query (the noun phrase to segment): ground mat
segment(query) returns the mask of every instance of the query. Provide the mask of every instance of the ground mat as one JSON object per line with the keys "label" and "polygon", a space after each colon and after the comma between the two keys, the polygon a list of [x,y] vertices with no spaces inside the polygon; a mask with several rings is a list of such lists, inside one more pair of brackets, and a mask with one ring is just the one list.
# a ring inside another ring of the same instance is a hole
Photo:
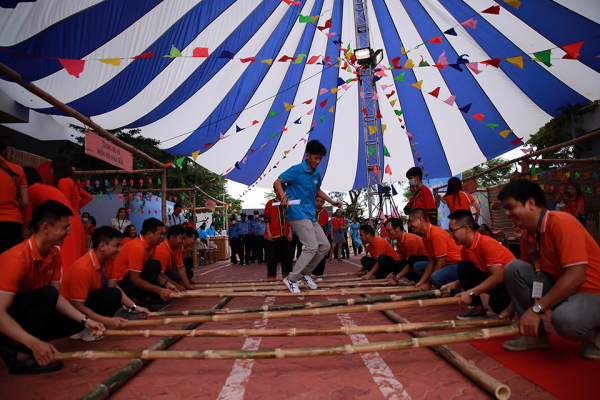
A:
{"label": "ground mat", "polygon": [[471,344],[503,365],[541,387],[561,400],[573,399],[584,400],[599,399],[600,387],[600,361],[585,360],[579,357],[580,344],[566,340],[555,334],[550,335],[553,346],[553,350],[531,350],[523,352],[510,352],[502,349],[502,344],[508,338],[501,338],[472,342]]}

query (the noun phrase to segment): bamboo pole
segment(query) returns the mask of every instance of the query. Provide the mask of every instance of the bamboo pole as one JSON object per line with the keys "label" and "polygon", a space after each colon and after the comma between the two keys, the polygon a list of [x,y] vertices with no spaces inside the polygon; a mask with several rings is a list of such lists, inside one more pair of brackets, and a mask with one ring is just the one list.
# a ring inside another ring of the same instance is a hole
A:
{"label": "bamboo pole", "polygon": [[[358,282],[353,281],[349,282],[338,282],[327,284],[328,283],[319,282],[319,288],[336,288],[352,286],[353,287],[384,286],[388,286],[388,280],[384,282],[372,282],[368,281]],[[284,291],[288,289],[285,285],[273,285],[269,286],[264,286],[246,287],[248,286],[234,287],[229,289],[235,292],[246,292],[269,291],[275,291],[273,290]],[[202,289],[198,289],[191,291],[194,293],[198,292],[199,293],[203,292],[207,293],[212,292],[219,292],[224,290],[226,288],[206,288]]]}
{"label": "bamboo pole", "polygon": [[385,302],[424,298],[436,298],[450,293],[449,290],[440,291],[438,290],[418,292],[393,295],[374,297],[353,299],[330,301],[302,303],[298,303],[282,305],[249,307],[233,309],[203,310],[167,311],[159,312],[150,312],[149,317],[168,316],[208,315],[225,314],[231,314],[255,312],[270,311],[276,311],[319,308],[348,305],[371,304]]}
{"label": "bamboo pole", "polygon": [[[134,359],[125,366],[88,392],[81,400],[103,400],[109,397],[148,364],[151,360],[144,360]],[[150,347],[145,351],[164,350],[181,339],[181,337],[175,336],[171,336],[162,339]],[[210,309],[212,310],[221,309],[231,298],[225,298]],[[190,323],[181,328],[187,330],[196,328],[201,323]]]}
{"label": "bamboo pole", "polygon": [[588,163],[600,163],[600,158],[594,158],[590,159],[550,159],[528,160],[530,164],[565,164]]}
{"label": "bamboo pole", "polygon": [[[197,225],[196,224],[197,219],[196,206],[196,195],[195,190],[192,196],[192,221],[194,229],[196,230]],[[198,266],[198,252],[196,248],[196,243],[195,241],[191,249],[192,254],[193,268],[199,267]]]}
{"label": "bamboo pole", "polygon": [[224,314],[208,316],[191,316],[179,318],[149,319],[143,320],[127,321],[122,324],[127,327],[132,326],[161,325],[180,324],[206,322],[227,321],[250,320],[273,318],[284,318],[304,316],[327,315],[342,313],[357,313],[405,308],[427,307],[428,306],[458,304],[460,298],[456,297],[446,297],[446,298],[423,300],[417,300],[361,305],[352,305],[348,306],[307,309],[252,313],[230,314]]}
{"label": "bamboo pole", "polygon": [[[442,357],[456,368],[468,378],[475,382],[480,387],[500,400],[508,400],[511,394],[510,388],[495,379],[475,366],[475,364],[466,359],[450,348],[446,344],[440,345],[432,346],[432,350]],[[401,324],[408,324],[411,322],[391,310],[381,311],[385,315],[393,322]],[[419,338],[425,338],[430,336],[426,333],[422,332],[413,332],[412,335]],[[518,333],[518,326],[514,326],[517,328],[515,333]],[[366,294],[364,297],[368,298]]]}
{"label": "bamboo pole", "polygon": [[[226,283],[224,284],[244,283],[273,282],[273,280],[265,279],[259,279],[257,280],[246,280],[224,281],[220,281],[202,282],[205,284],[219,284]],[[319,276],[324,279],[326,278],[339,277],[346,277],[353,276],[351,277],[361,276],[367,273],[365,270],[360,272],[343,273],[326,275]]]}
{"label": "bamboo pole", "polygon": [[[158,190],[156,188],[152,189],[152,188],[145,189],[139,188],[141,189],[131,188],[126,189],[130,192],[137,193],[157,192],[156,191]],[[192,192],[196,189],[192,188],[174,188],[172,189],[166,189],[168,193],[169,192]],[[162,180],[161,183],[162,185]]]}
{"label": "bamboo pole", "polygon": [[75,175],[99,175],[122,174],[133,174],[150,173],[154,173],[160,171],[153,169],[142,169],[140,170],[134,170],[130,172],[125,170],[95,170],[77,171],[73,171]]}
{"label": "bamboo pole", "polygon": [[289,291],[251,292],[239,292],[235,291],[217,292],[197,292],[193,291],[173,293],[173,298],[195,298],[218,297],[291,297],[316,296],[351,295],[377,293],[402,293],[418,291],[420,289],[413,287],[376,287],[374,288],[366,288],[330,289],[306,291],[298,293],[293,293]]}
{"label": "bamboo pole", "polygon": [[197,191],[198,191],[208,198],[214,201],[215,201],[215,203],[223,205],[224,205],[228,204],[211,196],[198,187],[195,187]]}
{"label": "bamboo pole", "polygon": [[152,350],[136,351],[86,351],[67,353],[54,353],[56,360],[80,359],[117,359],[130,358],[153,359],[263,359],[308,357],[357,354],[435,346],[443,344],[458,343],[513,335],[518,332],[518,326],[510,325],[500,327],[443,335],[439,335],[403,340],[363,344],[326,347],[283,349],[248,351],[240,350],[171,351],[156,351]]}
{"label": "bamboo pole", "polygon": [[132,336],[155,337],[171,336],[194,337],[275,337],[284,336],[291,337],[343,335],[395,333],[458,329],[486,327],[493,327],[510,325],[510,319],[502,319],[451,320],[432,322],[366,326],[321,328],[313,329],[292,328],[288,329],[240,329],[218,330],[110,330],[93,332],[95,336]]}
{"label": "bamboo pole", "polygon": [[129,144],[119,139],[94,122],[88,117],[86,117],[77,111],[63,103],[32,83],[24,87],[20,74],[0,62],[0,73],[32,93],[68,115],[76,119],[85,125],[90,127],[99,134],[118,146],[130,152],[139,156],[153,164],[165,169],[165,165]]}
{"label": "bamboo pole", "polygon": [[162,190],[161,206],[162,210],[161,211],[162,222],[166,225],[167,217],[167,181],[166,168],[161,171],[161,192]]}
{"label": "bamboo pole", "polygon": [[[266,282],[233,283],[225,284],[198,284],[194,285],[197,289],[220,288],[234,288],[236,289],[240,287],[261,287],[274,286],[281,285],[281,281],[277,280],[270,280]],[[340,278],[325,279],[319,283],[321,284],[340,283],[345,283],[358,282],[356,283],[364,282],[361,278],[344,278],[342,277]],[[388,282],[387,279],[373,279],[365,282],[373,283],[384,283]]]}

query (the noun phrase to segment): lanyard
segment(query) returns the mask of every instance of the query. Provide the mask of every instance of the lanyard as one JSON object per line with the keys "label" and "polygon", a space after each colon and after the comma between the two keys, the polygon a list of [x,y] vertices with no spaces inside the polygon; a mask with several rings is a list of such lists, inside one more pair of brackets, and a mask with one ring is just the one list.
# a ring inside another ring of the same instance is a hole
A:
{"label": "lanyard", "polygon": [[[148,247],[145,247],[145,249],[149,258],[149,260],[152,260],[153,259]],[[141,241],[145,244],[145,240],[142,237],[142,235],[137,236],[139,237]]]}
{"label": "lanyard", "polygon": [[102,283],[102,288],[106,288],[108,280],[106,274],[107,276],[107,266],[105,262],[102,267],[101,265]]}
{"label": "lanyard", "polygon": [[[36,270],[38,278],[38,281],[41,285],[41,281],[39,267],[39,261],[35,261],[34,259],[34,263]],[[44,283],[43,287],[47,286],[46,285],[47,274],[45,274],[44,279]]]}
{"label": "lanyard", "polygon": [[541,228],[542,222],[547,211],[548,210],[544,210],[540,216],[538,223],[536,238],[536,248],[535,255],[530,243],[528,239],[527,241],[531,256],[534,262],[536,273],[539,277],[540,269],[540,257],[541,249],[540,251],[541,245]]}

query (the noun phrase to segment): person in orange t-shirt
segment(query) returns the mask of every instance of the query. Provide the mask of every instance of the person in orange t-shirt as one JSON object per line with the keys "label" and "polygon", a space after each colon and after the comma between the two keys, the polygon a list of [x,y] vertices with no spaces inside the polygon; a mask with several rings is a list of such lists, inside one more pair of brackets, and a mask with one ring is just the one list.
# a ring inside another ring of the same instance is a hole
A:
{"label": "person in orange t-shirt", "polygon": [[32,237],[0,255],[0,334],[0,355],[9,368],[9,374],[31,374],[55,371],[62,367],[62,363],[55,360],[54,355],[58,350],[49,341],[72,335],[80,331],[83,325],[90,330],[98,329],[104,331],[104,326],[76,309],[60,294],[61,266],[61,254],[57,246],[61,246],[69,233],[70,225],[69,218],[72,214],[71,209],[58,202],[50,200],[34,208],[31,221],[32,225]]}
{"label": "person in orange t-shirt", "polygon": [[0,186],[3,190],[0,190],[0,254],[23,241],[23,229],[22,210],[28,206],[29,200],[27,189],[27,181],[23,169],[19,166],[8,161],[6,153],[7,147],[3,142],[0,142]]}
{"label": "person in orange t-shirt", "polygon": [[125,246],[124,245],[137,237],[137,231],[135,225],[131,224],[126,227],[123,233],[123,239],[121,243],[121,246]]}
{"label": "person in orange t-shirt", "polygon": [[586,222],[584,214],[585,203],[585,199],[583,196],[580,184],[578,183],[572,183],[569,189],[569,192],[571,196],[568,206],[569,213],[575,217],[585,228]]}
{"label": "person in orange t-shirt", "polygon": [[189,276],[184,265],[182,246],[186,236],[186,228],[179,225],[172,225],[167,232],[167,239],[157,246],[154,257],[157,260],[161,262],[161,272],[160,277],[165,279],[172,284],[180,291],[195,290],[195,288],[189,281],[193,275]]}
{"label": "person in orange t-shirt", "polygon": [[411,192],[415,192],[404,209],[404,213],[407,215],[414,210],[420,208],[426,211],[426,220],[427,220],[436,227],[438,223],[438,211],[432,194],[429,188],[422,183],[422,170],[418,167],[412,167],[407,171],[406,176],[409,181]]}
{"label": "person in orange t-shirt", "polygon": [[454,290],[462,288],[466,290],[456,295],[460,298],[460,305],[473,305],[472,309],[458,316],[461,321],[475,318],[488,317],[479,294],[486,293],[490,296],[488,305],[497,315],[508,307],[511,301],[503,281],[503,269],[510,261],[515,260],[515,256],[505,247],[493,238],[485,236],[477,232],[477,225],[469,210],[457,210],[449,215],[449,229],[456,244],[462,246],[461,252],[463,261],[459,263],[457,268],[458,280],[442,286],[442,290],[447,289]]}
{"label": "person in orange t-shirt", "polygon": [[447,205],[451,213],[452,213],[458,210],[466,210],[470,212],[470,207],[473,206],[476,210],[475,221],[479,221],[480,208],[474,198],[468,193],[462,191],[462,181],[457,177],[453,177],[448,180],[448,186],[446,194],[444,197],[439,197],[442,202]]}
{"label": "person in orange t-shirt", "polygon": [[364,280],[369,280],[374,276],[379,279],[382,279],[389,275],[393,262],[399,260],[399,256],[389,242],[382,238],[376,237],[373,228],[369,225],[364,225],[360,227],[360,239],[363,244],[368,244],[368,252],[370,256],[365,256],[361,258],[361,262],[362,268],[356,272],[369,271],[361,277]]}
{"label": "person in orange t-shirt", "polygon": [[413,267],[416,262],[423,261],[428,261],[427,253],[421,237],[404,231],[403,221],[398,218],[390,218],[384,223],[384,227],[390,238],[396,240],[396,250],[400,259],[392,264],[392,270],[387,278],[390,285],[397,285],[399,280],[404,277],[409,280],[416,282],[421,278],[413,272]]}
{"label": "person in orange t-shirt", "polygon": [[[92,234],[92,249],[74,263],[63,278],[61,285],[61,294],[66,299],[78,310],[97,321],[112,329],[124,329],[123,323],[127,320],[114,315],[123,306],[127,313],[122,312],[116,315],[127,316],[131,313],[150,313],[146,308],[137,306],[131,299],[135,288],[131,280],[121,280],[117,286],[113,262],[121,250],[121,232],[109,226],[103,226],[95,230]],[[103,336],[95,337],[87,328],[70,338],[91,341],[100,340]]]}
{"label": "person in orange t-shirt", "polygon": [[525,179],[511,182],[501,190],[498,196],[513,224],[522,230],[521,243],[522,260],[511,261],[504,269],[504,281],[513,303],[499,317],[513,317],[515,310],[519,317],[519,337],[504,343],[503,348],[510,351],[523,351],[531,349],[550,349],[552,345],[541,317],[547,310],[552,310],[551,322],[557,333],[565,339],[582,343],[580,356],[587,359],[600,360],[600,247],[584,227],[571,214],[547,210],[544,192],[538,184]]}
{"label": "person in orange t-shirt", "polygon": [[421,277],[416,286],[423,290],[430,290],[432,285],[440,289],[443,285],[458,280],[457,269],[458,264],[461,260],[461,250],[452,239],[449,233],[443,229],[427,222],[425,210],[421,209],[415,209],[410,213],[408,222],[415,234],[421,235],[426,250],[428,254],[428,261],[420,261],[415,263],[413,267],[414,272]]}
{"label": "person in orange t-shirt", "polygon": [[293,256],[291,250],[291,245],[292,237],[290,225],[285,219],[286,208],[281,205],[273,206],[273,202],[281,202],[281,198],[275,191],[276,195],[275,200],[269,200],[266,205],[264,212],[266,228],[264,236],[266,240],[264,243],[265,255],[267,266],[267,279],[275,280],[277,276],[277,265],[281,262],[281,269],[282,277],[285,278],[291,273],[293,266]]}

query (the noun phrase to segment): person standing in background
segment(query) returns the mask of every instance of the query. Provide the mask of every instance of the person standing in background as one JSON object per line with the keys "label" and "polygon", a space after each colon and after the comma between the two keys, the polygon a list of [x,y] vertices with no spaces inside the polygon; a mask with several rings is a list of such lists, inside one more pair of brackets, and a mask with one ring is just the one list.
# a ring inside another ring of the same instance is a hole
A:
{"label": "person standing in background", "polygon": [[182,213],[183,207],[180,203],[175,203],[173,207],[173,213],[168,215],[167,218],[167,222],[166,226],[169,227],[174,225],[178,225],[183,227],[187,227],[187,225],[188,221],[187,221]]}
{"label": "person standing in background", "polygon": [[250,258],[250,250],[249,241],[250,225],[247,219],[247,215],[244,211],[240,214],[241,220],[237,225],[238,240],[238,244],[240,260],[240,265],[244,265],[249,264]]}
{"label": "person standing in background", "polygon": [[[229,240],[231,255],[231,264],[238,264],[236,253],[237,255],[239,251],[239,239],[237,229],[236,220],[236,216],[232,215],[230,218],[230,224],[227,231],[227,235],[229,236]],[[242,262],[241,255],[240,256],[240,263]]]}
{"label": "person standing in background", "polygon": [[[315,218],[316,220],[322,228],[324,233],[326,234],[329,226],[329,218],[328,211],[323,207],[325,200],[317,196],[316,201]],[[327,257],[323,257],[323,258],[317,266],[313,271],[313,276],[320,277],[316,280],[322,280],[321,276],[324,274],[324,270],[326,265]]]}
{"label": "person standing in background", "polygon": [[128,219],[128,214],[126,209],[122,207],[118,210],[116,218],[112,219],[111,220],[111,227],[112,227],[118,230],[122,233],[124,233],[126,227],[130,225],[131,225],[131,223]]}
{"label": "person standing in background", "polygon": [[263,262],[264,258],[264,237],[266,229],[266,225],[264,221],[264,215],[258,215],[255,219],[256,222],[253,229],[254,242],[254,246],[253,255],[255,257],[253,261],[257,261],[259,265]]}
{"label": "person standing in background", "polygon": [[362,243],[360,239],[360,225],[358,222],[356,217],[352,217],[352,222],[350,225],[350,234],[352,241],[354,253],[355,257],[358,254],[362,254]]}
{"label": "person standing in background", "polygon": [[3,190],[0,190],[0,254],[18,244],[22,241],[23,228],[22,211],[28,206],[29,202],[25,173],[21,167],[8,161],[6,152],[8,147],[2,142],[0,142],[0,186]]}

